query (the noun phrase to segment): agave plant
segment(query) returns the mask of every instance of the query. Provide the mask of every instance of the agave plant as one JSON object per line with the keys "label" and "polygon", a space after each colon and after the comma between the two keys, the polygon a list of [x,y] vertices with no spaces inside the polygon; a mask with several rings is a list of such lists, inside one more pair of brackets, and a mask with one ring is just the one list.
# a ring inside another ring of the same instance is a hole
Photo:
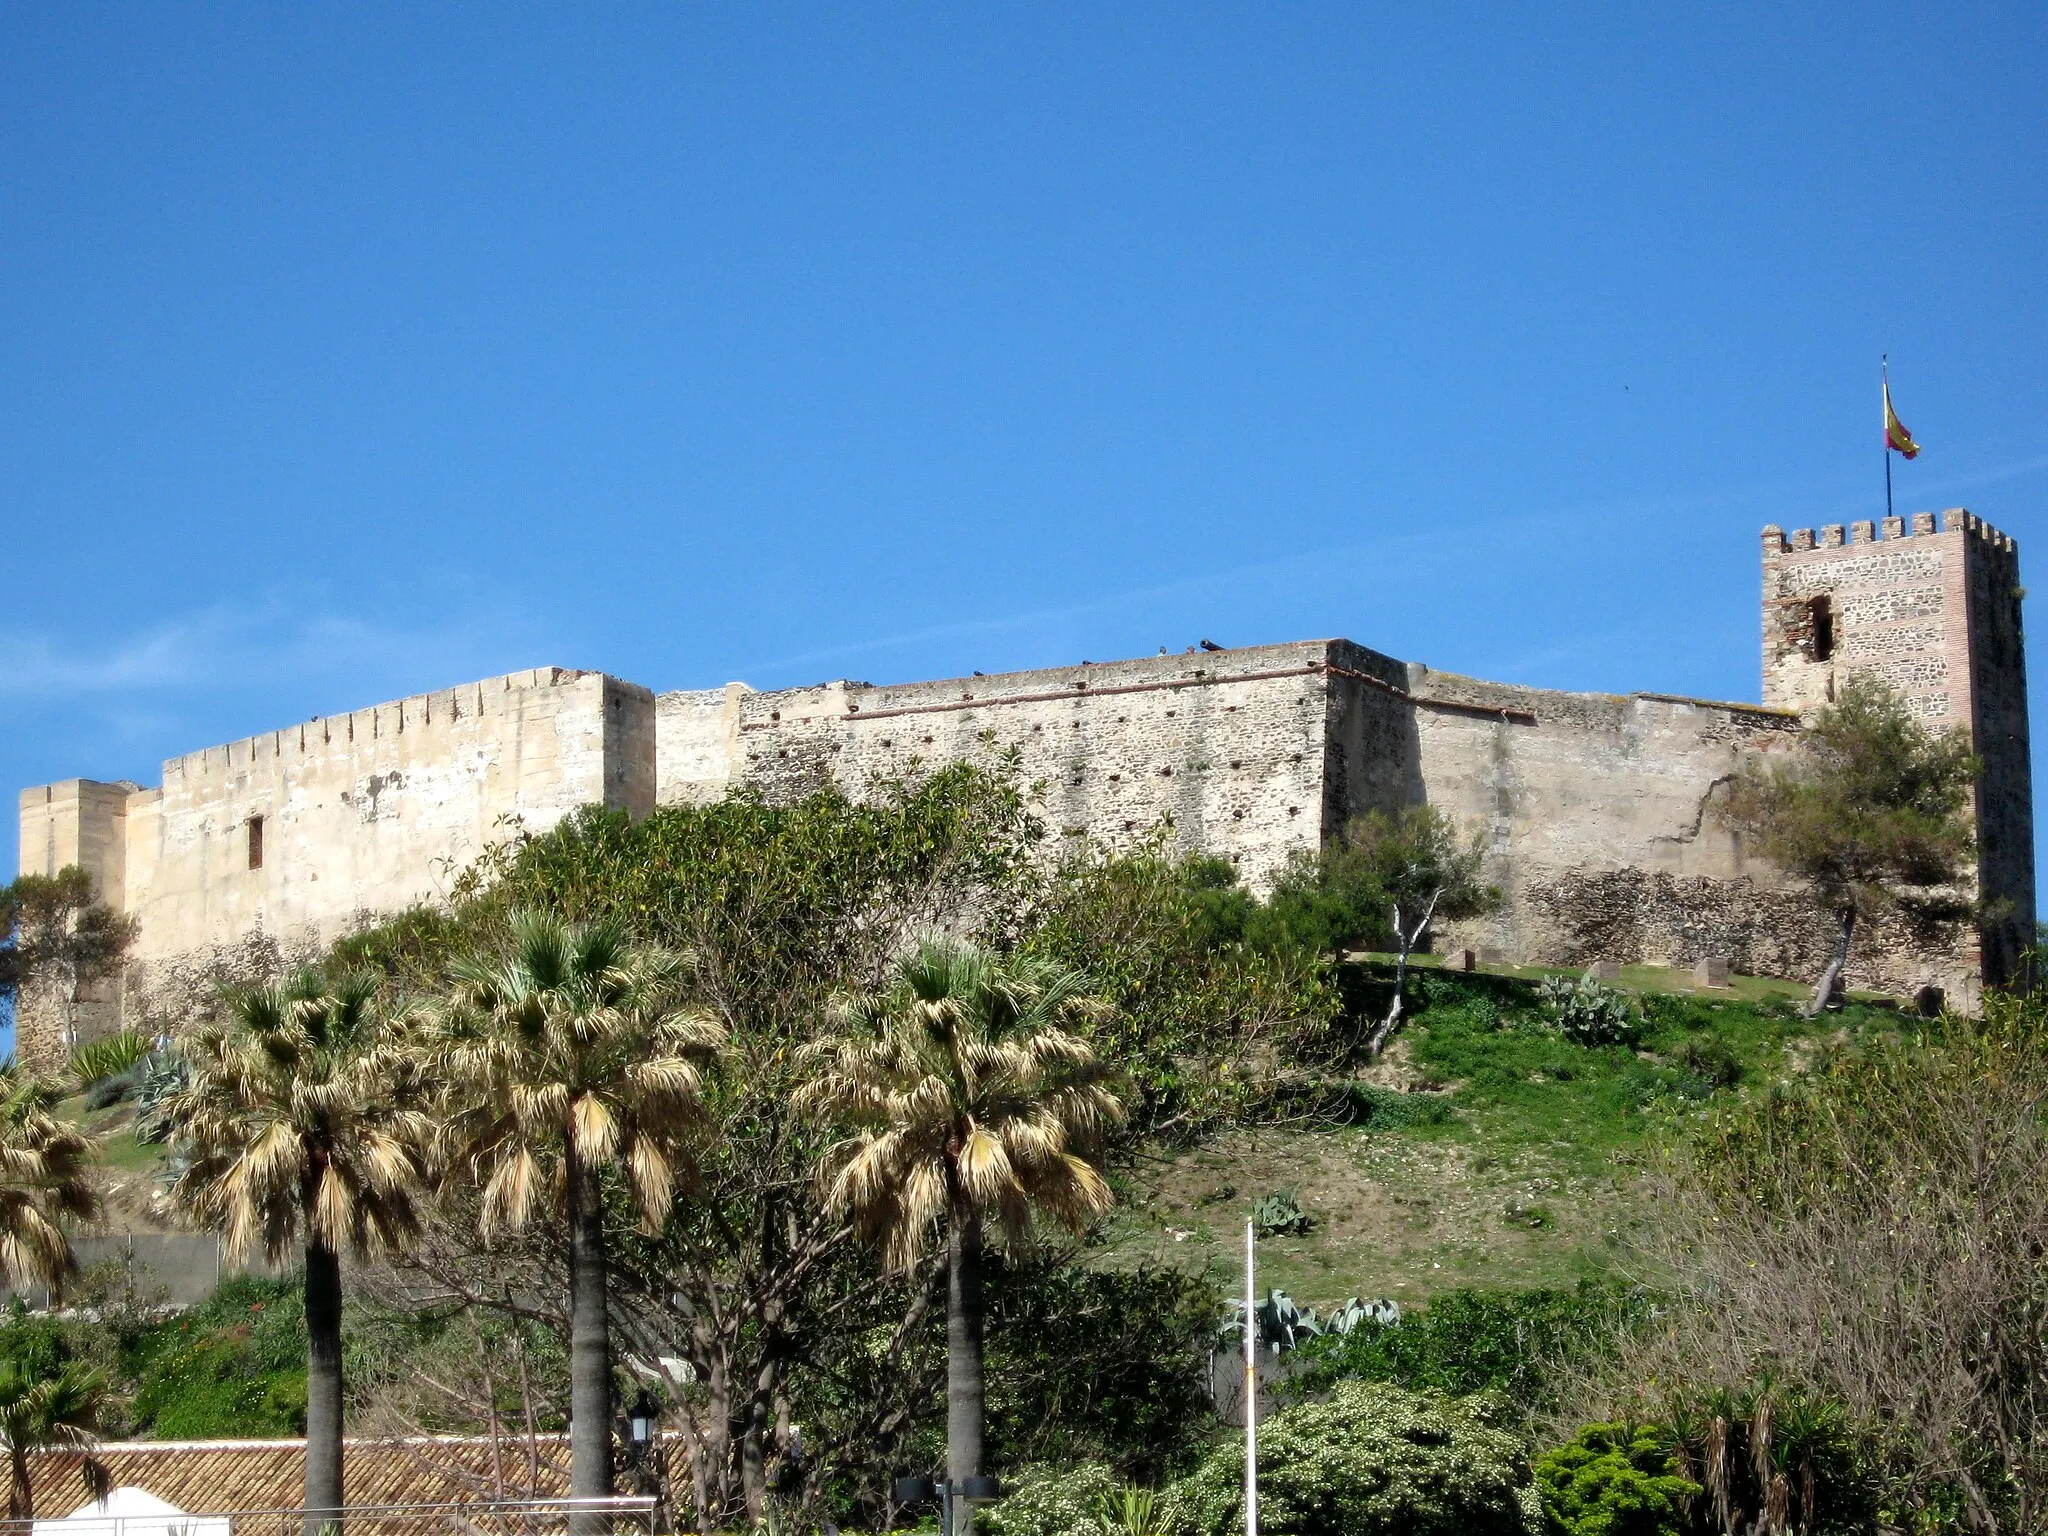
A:
{"label": "agave plant", "polygon": [[1398,1303],[1388,1298],[1379,1298],[1367,1303],[1354,1295],[1337,1307],[1323,1323],[1323,1332],[1335,1335],[1347,1335],[1367,1323],[1388,1327],[1400,1325],[1401,1315]]}
{"label": "agave plant", "polygon": [[[1318,1336],[1346,1335],[1369,1321],[1384,1326],[1397,1326],[1402,1318],[1397,1302],[1383,1298],[1367,1303],[1354,1295],[1338,1306],[1327,1319],[1320,1318],[1312,1307],[1301,1307],[1284,1291],[1272,1288],[1255,1308],[1260,1344],[1277,1352],[1291,1350]],[[1243,1329],[1242,1304],[1234,1304],[1218,1331],[1223,1338],[1241,1336]]]}

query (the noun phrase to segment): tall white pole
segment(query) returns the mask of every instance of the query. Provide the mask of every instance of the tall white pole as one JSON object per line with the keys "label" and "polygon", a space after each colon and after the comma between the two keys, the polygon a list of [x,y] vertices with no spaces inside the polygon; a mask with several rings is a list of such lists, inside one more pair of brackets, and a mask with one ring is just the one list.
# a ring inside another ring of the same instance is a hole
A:
{"label": "tall white pole", "polygon": [[1249,1219],[1246,1224],[1244,1329],[1245,1337],[1245,1536],[1258,1536],[1257,1453],[1257,1417],[1258,1395],[1257,1359],[1257,1317],[1255,1297],[1254,1223]]}

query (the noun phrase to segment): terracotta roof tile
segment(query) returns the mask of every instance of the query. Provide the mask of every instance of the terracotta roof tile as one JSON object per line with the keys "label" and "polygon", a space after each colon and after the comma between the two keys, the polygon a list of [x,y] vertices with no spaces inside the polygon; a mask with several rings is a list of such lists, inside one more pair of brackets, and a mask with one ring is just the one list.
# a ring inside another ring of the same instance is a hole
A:
{"label": "terracotta roof tile", "polygon": [[[487,1437],[420,1437],[392,1440],[347,1440],[344,1449],[344,1486],[350,1507],[562,1498],[568,1496],[568,1449],[565,1435],[543,1435],[529,1443],[524,1436],[508,1436],[495,1443]],[[105,1442],[90,1452],[109,1472],[112,1487],[137,1486],[193,1515],[293,1509],[302,1504],[305,1440],[186,1442]],[[80,1451],[43,1451],[30,1458],[36,1515],[48,1519],[70,1514],[88,1502]]]}

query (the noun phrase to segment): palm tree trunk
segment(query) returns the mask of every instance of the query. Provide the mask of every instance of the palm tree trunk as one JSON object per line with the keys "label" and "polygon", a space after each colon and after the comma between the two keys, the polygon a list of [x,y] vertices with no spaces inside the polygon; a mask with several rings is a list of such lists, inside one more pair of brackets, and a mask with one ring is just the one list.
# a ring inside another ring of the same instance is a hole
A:
{"label": "palm tree trunk", "polygon": [[[953,1482],[980,1475],[985,1407],[983,1368],[983,1249],[981,1216],[974,1209],[956,1206],[949,1224],[948,1259],[948,1293],[947,1474]],[[956,1503],[956,1536],[963,1536],[968,1527],[967,1507]]]}
{"label": "palm tree trunk", "polygon": [[29,1468],[26,1445],[17,1444],[9,1446],[11,1479],[9,1494],[9,1519],[13,1521],[32,1521],[34,1513],[33,1484]]}
{"label": "palm tree trunk", "polygon": [[[604,1240],[602,1193],[597,1169],[578,1158],[572,1146],[565,1157],[568,1202],[571,1351],[571,1499],[603,1499],[612,1495],[611,1379],[608,1331],[608,1270]],[[605,1514],[584,1513],[571,1516],[571,1536],[596,1536],[608,1527]]]}
{"label": "palm tree trunk", "polygon": [[1838,914],[1840,924],[1837,942],[1833,954],[1802,1015],[1807,1018],[1817,1017],[1830,1002],[1839,983],[1849,955],[1856,921],[1856,910],[1851,902],[1845,905]]}
{"label": "palm tree trunk", "polygon": [[317,1239],[309,1238],[305,1247],[304,1301],[308,1336],[304,1536],[322,1536],[322,1532],[339,1531],[343,1508],[343,1373],[341,1343],[341,1280],[338,1254]]}

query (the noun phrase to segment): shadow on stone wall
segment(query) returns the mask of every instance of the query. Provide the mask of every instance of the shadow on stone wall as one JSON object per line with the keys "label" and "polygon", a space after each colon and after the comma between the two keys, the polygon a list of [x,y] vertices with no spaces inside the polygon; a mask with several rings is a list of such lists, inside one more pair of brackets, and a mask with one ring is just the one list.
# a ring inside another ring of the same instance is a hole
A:
{"label": "shadow on stone wall", "polygon": [[[1725,957],[1737,973],[1811,981],[1825,968],[1835,937],[1833,918],[1803,893],[1762,888],[1749,879],[1720,880],[1630,869],[1602,871],[1572,870],[1525,884],[1517,901],[1531,919],[1530,959],[1573,967],[1600,961],[1689,967],[1710,956]],[[1847,975],[1848,986],[1909,997],[1928,984],[1938,985],[1960,1000],[1976,993],[1975,932],[1969,923],[1927,919],[1902,906],[1859,929]]]}

